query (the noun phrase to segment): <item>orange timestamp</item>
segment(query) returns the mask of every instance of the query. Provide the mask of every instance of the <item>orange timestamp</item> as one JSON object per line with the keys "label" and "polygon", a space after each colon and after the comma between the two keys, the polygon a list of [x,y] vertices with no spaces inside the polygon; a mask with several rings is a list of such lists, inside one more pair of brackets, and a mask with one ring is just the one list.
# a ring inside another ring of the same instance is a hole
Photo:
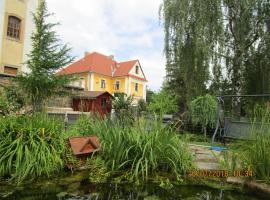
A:
{"label": "orange timestamp", "polygon": [[187,172],[187,176],[190,177],[218,177],[222,178],[231,177],[253,177],[254,175],[253,171],[251,170],[236,170],[232,171],[224,170],[191,170]]}

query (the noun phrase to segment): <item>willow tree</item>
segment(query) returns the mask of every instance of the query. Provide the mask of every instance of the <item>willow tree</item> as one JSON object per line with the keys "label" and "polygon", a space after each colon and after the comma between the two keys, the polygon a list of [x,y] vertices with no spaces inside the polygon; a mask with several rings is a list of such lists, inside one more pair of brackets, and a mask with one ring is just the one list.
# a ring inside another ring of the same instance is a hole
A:
{"label": "willow tree", "polygon": [[[252,57],[254,57],[258,48],[258,42],[262,39],[263,35],[264,24],[264,19],[268,15],[264,9],[267,4],[269,5],[269,2],[264,0],[241,0],[237,1],[233,0],[223,0],[222,5],[224,9],[223,15],[225,27],[225,37],[224,46],[226,54],[226,66],[231,82],[232,90],[233,94],[240,95],[248,92],[246,85],[249,84],[251,79],[252,81],[253,88],[257,82],[261,82],[261,79],[256,74],[252,73],[256,71],[261,67],[259,65],[254,63]],[[232,107],[233,107],[233,111],[236,116],[240,116],[241,104],[241,98],[235,98]],[[248,65],[250,66],[252,62],[254,71],[249,69]],[[253,80],[252,79],[257,76],[258,80]],[[262,91],[253,91],[255,94]]]}
{"label": "willow tree", "polygon": [[181,106],[186,107],[188,102],[189,102],[197,96],[204,94],[206,91],[206,85],[209,79],[209,67],[217,57],[211,52],[220,47],[219,41],[222,34],[223,27],[221,18],[222,14],[221,4],[220,0],[207,0],[203,1],[193,0],[164,0],[161,10],[164,21],[165,37],[165,52],[167,61],[166,68],[167,74],[166,78],[168,83],[169,88],[173,88],[174,92],[179,96]]}
{"label": "willow tree", "polygon": [[[215,93],[230,92],[237,95],[249,93],[268,93],[270,88],[269,29],[270,25],[269,14],[270,0],[207,0],[203,1],[193,0],[164,0],[162,6],[162,12],[164,21],[165,37],[165,52],[167,60],[167,79],[170,86],[185,104],[195,97],[204,93],[206,89],[206,82],[211,84],[210,89]],[[241,99],[234,98],[232,107],[235,114],[240,115],[241,105]],[[209,68],[213,75],[211,79],[209,76]]]}
{"label": "willow tree", "polygon": [[57,94],[62,90],[63,86],[69,83],[69,79],[64,76],[58,76],[54,73],[62,67],[72,62],[73,58],[69,54],[71,49],[66,45],[62,45],[56,33],[53,29],[58,24],[54,23],[48,22],[48,18],[52,15],[48,12],[45,0],[41,0],[39,4],[38,8],[36,12],[33,16],[35,26],[35,30],[32,34],[31,38],[32,42],[32,50],[28,56],[27,65],[32,72],[18,76],[18,82],[21,87],[28,97],[32,106],[33,106],[34,111],[41,111],[43,107],[44,101],[52,96]]}

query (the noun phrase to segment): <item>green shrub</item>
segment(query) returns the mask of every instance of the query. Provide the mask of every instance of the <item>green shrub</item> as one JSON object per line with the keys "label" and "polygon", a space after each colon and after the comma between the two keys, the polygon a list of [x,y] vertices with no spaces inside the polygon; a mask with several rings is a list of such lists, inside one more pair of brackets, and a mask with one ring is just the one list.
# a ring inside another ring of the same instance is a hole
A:
{"label": "green shrub", "polygon": [[176,96],[163,89],[158,93],[156,93],[152,95],[152,99],[149,105],[149,110],[159,115],[168,114],[173,114],[178,112],[178,104]]}
{"label": "green shrub", "polygon": [[140,113],[148,110],[146,101],[144,99],[140,99],[138,102],[137,109],[139,115]]}
{"label": "green shrub", "polygon": [[204,95],[206,96],[201,96],[197,98],[190,103],[190,112],[192,121],[194,124],[198,124],[201,125],[204,131],[205,136],[206,138],[206,127],[209,126],[213,127],[216,122],[217,114],[217,103],[216,99],[212,96],[208,94]]}
{"label": "green shrub", "polygon": [[26,179],[29,179],[41,176],[49,176],[53,173],[62,169],[63,165],[62,156],[65,150],[65,136],[63,133],[63,124],[60,120],[49,118],[47,115],[38,113],[32,116],[10,116],[0,118],[0,171],[0,176],[5,176],[9,177],[16,182],[20,183]]}

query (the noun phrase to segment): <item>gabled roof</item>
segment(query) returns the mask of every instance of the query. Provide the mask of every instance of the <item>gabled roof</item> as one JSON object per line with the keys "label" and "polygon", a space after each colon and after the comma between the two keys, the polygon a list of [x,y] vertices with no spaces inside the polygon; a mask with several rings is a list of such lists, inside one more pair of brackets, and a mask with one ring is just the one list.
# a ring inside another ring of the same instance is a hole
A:
{"label": "gabled roof", "polygon": [[128,75],[131,70],[133,67],[138,61],[139,60],[131,60],[133,61],[129,61],[118,63],[118,66],[116,72],[115,70],[114,76],[124,76]]}
{"label": "gabled roof", "polygon": [[[129,76],[129,73],[134,66],[138,61],[139,60],[134,60],[122,62],[118,62],[114,60],[109,56],[108,56],[95,52],[92,53],[89,53],[85,55],[85,57],[73,63],[57,73],[57,74],[62,75],[66,74],[64,75],[75,74],[85,72],[93,72],[104,75],[113,77],[128,76]],[[133,77],[143,80],[147,81],[146,80],[145,78],[137,77]]]}

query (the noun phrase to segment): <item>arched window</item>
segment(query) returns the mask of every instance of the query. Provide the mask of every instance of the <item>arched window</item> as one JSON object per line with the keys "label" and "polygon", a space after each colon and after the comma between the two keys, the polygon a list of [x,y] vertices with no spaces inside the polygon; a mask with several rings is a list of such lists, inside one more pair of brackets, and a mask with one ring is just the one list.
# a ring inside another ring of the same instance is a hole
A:
{"label": "arched window", "polygon": [[8,17],[8,21],[7,36],[9,37],[17,39],[20,39],[20,34],[21,24],[21,20],[18,18],[14,16],[10,16]]}

